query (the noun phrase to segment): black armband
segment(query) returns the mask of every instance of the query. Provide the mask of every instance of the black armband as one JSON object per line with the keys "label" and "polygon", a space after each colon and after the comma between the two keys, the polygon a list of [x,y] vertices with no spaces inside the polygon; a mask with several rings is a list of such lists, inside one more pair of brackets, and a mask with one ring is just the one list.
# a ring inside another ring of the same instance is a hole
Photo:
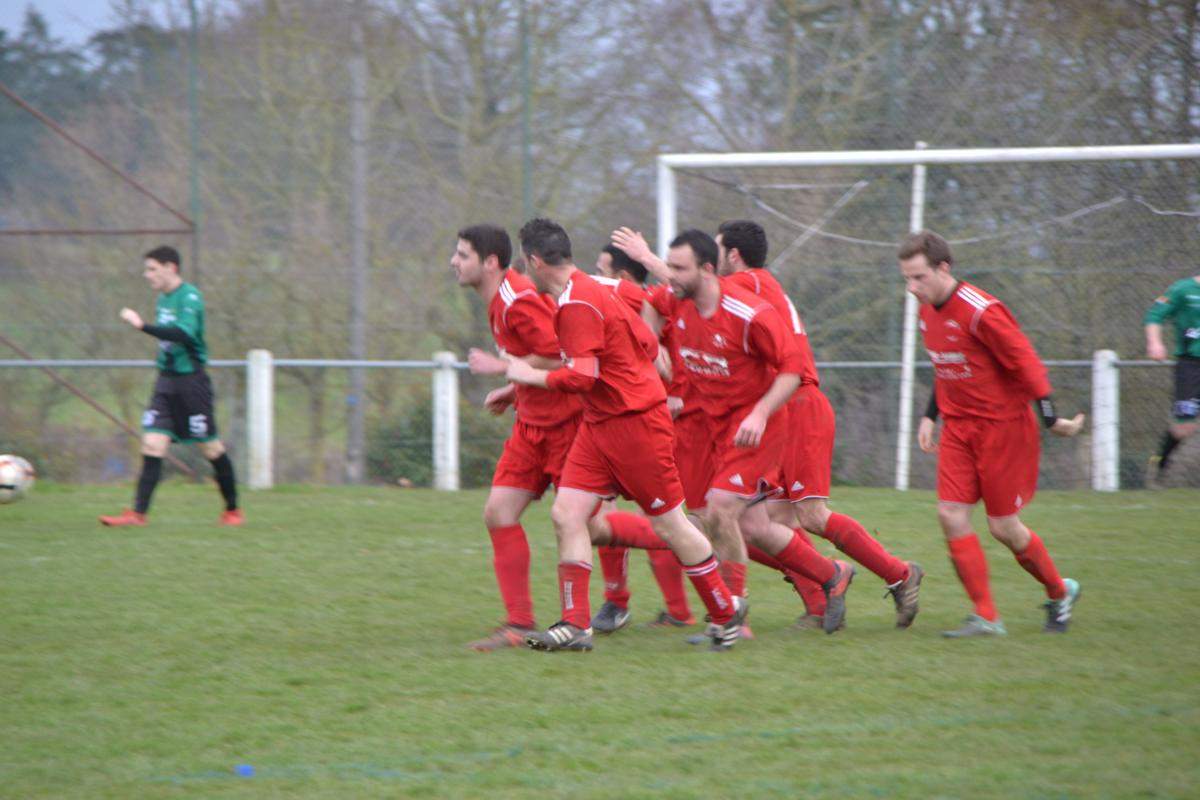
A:
{"label": "black armband", "polygon": [[159,339],[185,344],[189,342],[190,338],[184,330],[174,325],[155,325],[145,324],[141,330],[145,333]]}
{"label": "black armband", "polygon": [[1048,429],[1054,425],[1058,418],[1051,396],[1048,395],[1037,400],[1037,405],[1044,427]]}
{"label": "black armband", "polygon": [[928,404],[924,416],[935,422],[938,418],[939,414],[939,410],[936,397],[936,392],[931,392]]}

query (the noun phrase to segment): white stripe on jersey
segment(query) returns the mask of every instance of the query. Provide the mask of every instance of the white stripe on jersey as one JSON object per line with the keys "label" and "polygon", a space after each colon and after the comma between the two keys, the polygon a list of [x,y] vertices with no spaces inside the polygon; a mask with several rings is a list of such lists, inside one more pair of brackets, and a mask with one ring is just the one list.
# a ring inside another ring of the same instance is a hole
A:
{"label": "white stripe on jersey", "polygon": [[755,310],[746,304],[736,299],[726,295],[722,297],[721,306],[734,315],[747,321],[752,320],[755,314]]}
{"label": "white stripe on jersey", "polygon": [[515,301],[516,295],[506,278],[500,285],[499,292],[502,300],[506,306],[511,306]]}
{"label": "white stripe on jersey", "polygon": [[979,310],[983,310],[991,303],[969,287],[964,285],[959,288],[958,293],[961,297]]}
{"label": "white stripe on jersey", "polygon": [[615,287],[619,285],[621,279],[612,278],[600,275],[591,275],[590,277],[597,282],[610,287]]}
{"label": "white stripe on jersey", "polygon": [[558,305],[562,305],[571,301],[570,295],[573,285],[573,280],[569,280],[566,285],[563,291],[559,296],[557,300]]}

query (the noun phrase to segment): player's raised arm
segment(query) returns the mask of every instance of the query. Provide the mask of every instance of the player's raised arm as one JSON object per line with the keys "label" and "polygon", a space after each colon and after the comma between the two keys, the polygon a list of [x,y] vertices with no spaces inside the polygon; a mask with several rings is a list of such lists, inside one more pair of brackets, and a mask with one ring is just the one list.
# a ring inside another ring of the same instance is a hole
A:
{"label": "player's raised arm", "polygon": [[614,245],[635,261],[641,264],[658,280],[665,283],[669,278],[669,271],[665,262],[656,255],[650,247],[642,234],[627,227],[620,227],[612,232],[611,240]]}

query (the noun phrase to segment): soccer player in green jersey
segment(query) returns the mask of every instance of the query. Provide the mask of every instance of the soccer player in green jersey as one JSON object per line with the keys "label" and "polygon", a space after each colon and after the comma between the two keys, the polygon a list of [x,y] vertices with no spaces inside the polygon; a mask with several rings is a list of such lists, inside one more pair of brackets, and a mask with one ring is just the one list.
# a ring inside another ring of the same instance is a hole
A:
{"label": "soccer player in green jersey", "polygon": [[1200,275],[1175,282],[1155,302],[1144,317],[1147,353],[1149,358],[1160,361],[1168,359],[1168,352],[1162,336],[1163,323],[1170,318],[1175,328],[1175,389],[1173,409],[1174,422],[1164,434],[1158,460],[1158,475],[1163,473],[1175,448],[1198,429],[1197,419],[1200,414]]}
{"label": "soccer player in green jersey", "polygon": [[162,462],[171,441],[195,443],[212,465],[216,480],[225,502],[225,509],[218,520],[221,525],[241,525],[245,519],[238,505],[233,465],[217,433],[212,382],[204,369],[207,359],[204,301],[198,288],[183,281],[180,275],[180,256],[174,248],[162,246],[145,253],[143,275],[152,288],[158,292],[154,325],[146,323],[136,311],[124,307],[119,314],[123,321],[158,340],[157,366],[159,371],[151,400],[143,415],[142,468],[137,485],[134,508],[126,509],[117,515],[99,517],[105,526],[145,526],[152,494],[161,476]]}

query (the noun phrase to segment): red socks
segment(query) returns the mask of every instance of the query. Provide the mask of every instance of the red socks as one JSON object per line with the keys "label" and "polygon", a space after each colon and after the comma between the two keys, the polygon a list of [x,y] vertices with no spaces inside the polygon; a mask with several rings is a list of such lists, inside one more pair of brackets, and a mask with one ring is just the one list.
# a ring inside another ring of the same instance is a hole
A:
{"label": "red socks", "polygon": [[589,628],[591,616],[588,592],[591,566],[581,562],[559,562],[558,571],[563,620],[582,629]]}
{"label": "red socks", "polygon": [[614,511],[606,515],[605,520],[611,529],[611,536],[610,547],[628,547],[649,550],[669,550],[668,544],[655,533],[649,520],[645,517],[628,512]]}
{"label": "red socks", "polygon": [[986,559],[978,538],[974,532],[966,536],[948,540],[951,561],[965,589],[975,608],[975,613],[989,621],[995,621],[998,617],[990,592]]}
{"label": "red socks", "polygon": [[506,609],[508,624],[526,628],[535,627],[529,579],[530,552],[526,535],[521,524],[489,529],[494,551],[493,563],[502,599]]}
{"label": "red socks", "polygon": [[1062,599],[1066,594],[1066,588],[1052,560],[1039,536],[1030,529],[1030,541],[1026,548],[1023,552],[1014,554],[1019,564],[1045,586],[1048,597],[1053,600]]}
{"label": "red socks", "polygon": [[734,607],[731,592],[720,576],[715,556],[711,555],[707,559],[697,564],[683,567],[707,609],[712,622],[722,626],[733,617]]}
{"label": "red socks", "polygon": [[745,587],[746,579],[747,565],[740,563],[727,561],[720,564],[720,573],[731,594],[743,597],[747,596]]}
{"label": "red socks", "polygon": [[793,537],[785,548],[774,556],[786,569],[792,570],[823,585],[833,578],[836,569],[832,561],[817,551],[807,539],[793,533]]}
{"label": "red socks", "polygon": [[693,618],[687,599],[683,577],[683,568],[671,550],[651,550],[647,551],[652,571],[662,593],[666,606],[667,613],[675,619],[691,623]]}
{"label": "red socks", "polygon": [[627,609],[630,595],[627,583],[628,569],[628,549],[624,547],[598,546],[598,551],[604,582],[604,594],[605,600],[613,603],[622,609]]}
{"label": "red socks", "polygon": [[908,576],[909,570],[907,564],[889,553],[878,540],[871,536],[861,524],[853,518],[842,514],[834,513],[829,516],[825,528],[825,536],[840,550],[891,585],[903,580]]}
{"label": "red socks", "polygon": [[[788,569],[774,557],[754,546],[748,544],[747,548],[750,558],[756,562],[783,573],[787,578],[805,605],[806,613],[817,616],[823,616],[827,601],[821,585],[793,570]],[[802,540],[811,543],[803,529],[797,528],[796,533]]]}

